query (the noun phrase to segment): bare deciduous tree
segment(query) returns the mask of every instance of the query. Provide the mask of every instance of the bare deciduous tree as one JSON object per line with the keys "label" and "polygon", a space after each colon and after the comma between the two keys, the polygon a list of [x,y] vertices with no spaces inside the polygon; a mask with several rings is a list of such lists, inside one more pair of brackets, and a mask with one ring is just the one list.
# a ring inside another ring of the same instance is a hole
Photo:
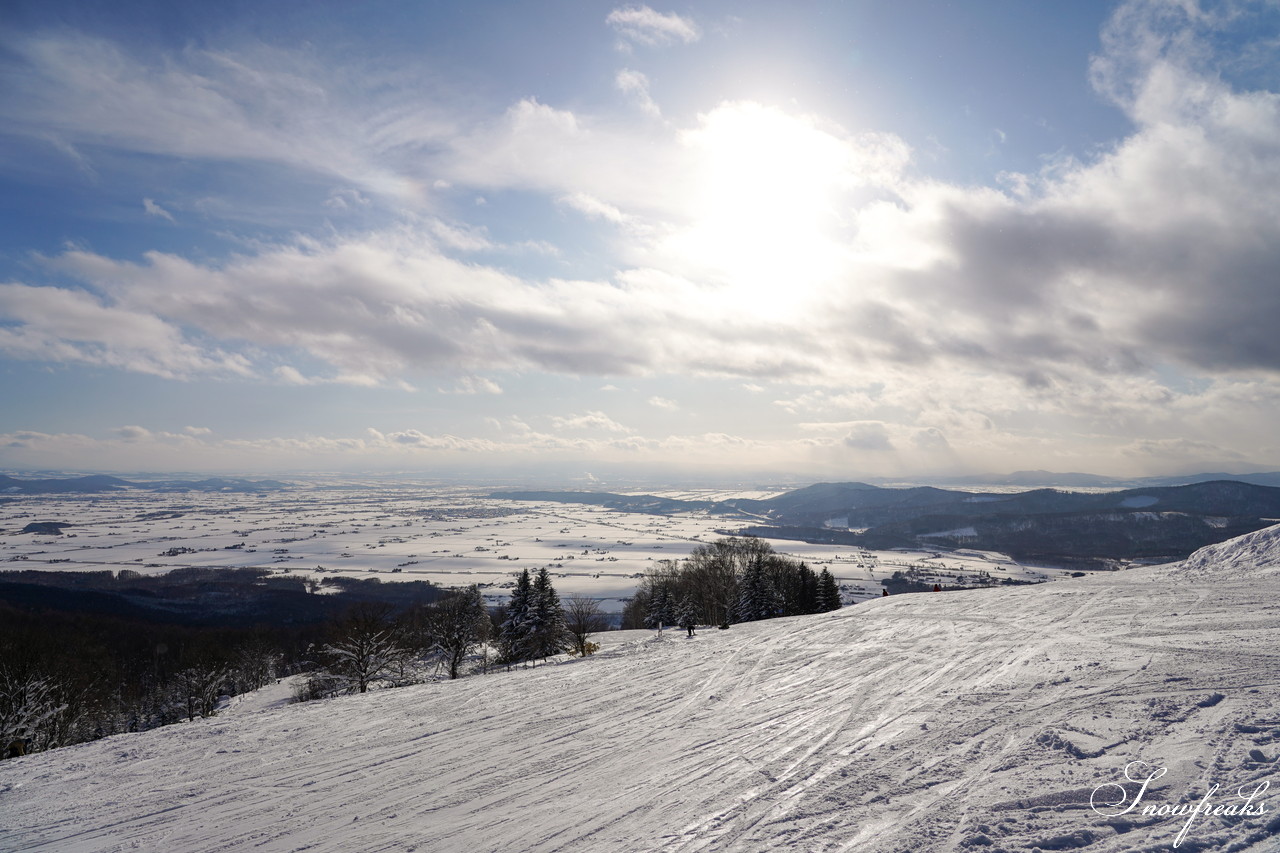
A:
{"label": "bare deciduous tree", "polygon": [[391,607],[384,605],[360,605],[353,609],[339,626],[337,638],[322,649],[329,673],[341,681],[346,692],[366,693],[370,686],[380,681],[396,682],[403,677],[409,653],[397,638],[391,618]]}
{"label": "bare deciduous tree", "polygon": [[478,587],[473,585],[466,590],[435,603],[428,608],[426,618],[426,631],[434,648],[447,665],[451,679],[457,679],[462,664],[468,655],[479,645],[488,640],[491,623]]}
{"label": "bare deciduous tree", "polygon": [[181,671],[175,676],[174,685],[175,698],[184,708],[189,720],[193,720],[197,714],[202,717],[212,716],[216,710],[218,699],[227,683],[230,674],[227,670],[208,663],[201,663]]}
{"label": "bare deciduous tree", "polygon": [[571,637],[573,648],[578,655],[585,656],[589,653],[588,642],[590,635],[608,629],[608,623],[596,600],[575,595],[566,599],[564,607],[566,628]]}
{"label": "bare deciduous tree", "polygon": [[21,741],[27,751],[36,751],[58,745],[50,742],[50,732],[55,726],[58,717],[66,708],[66,703],[60,700],[60,689],[53,679],[29,674],[21,675],[9,670],[0,670],[0,756],[11,742]]}

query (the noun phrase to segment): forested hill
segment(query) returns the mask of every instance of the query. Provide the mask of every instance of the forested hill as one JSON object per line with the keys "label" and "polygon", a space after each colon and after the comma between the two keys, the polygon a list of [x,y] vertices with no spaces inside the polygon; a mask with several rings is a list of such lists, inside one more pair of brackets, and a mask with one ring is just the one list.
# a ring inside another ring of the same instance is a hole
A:
{"label": "forested hill", "polygon": [[888,488],[862,483],[821,483],[763,500],[684,501],[647,495],[634,496],[597,492],[508,492],[492,494],[496,498],[597,504],[614,510],[663,514],[707,509],[735,520],[750,519],[752,523],[738,532],[770,537],[846,543],[873,548],[937,546],[998,550],[1020,559],[1060,561],[1124,559],[1173,560],[1184,558],[1196,549],[1265,527],[1280,517],[1280,488],[1224,480],[1096,493],[1040,489],[1014,493],[966,491],[929,487]]}

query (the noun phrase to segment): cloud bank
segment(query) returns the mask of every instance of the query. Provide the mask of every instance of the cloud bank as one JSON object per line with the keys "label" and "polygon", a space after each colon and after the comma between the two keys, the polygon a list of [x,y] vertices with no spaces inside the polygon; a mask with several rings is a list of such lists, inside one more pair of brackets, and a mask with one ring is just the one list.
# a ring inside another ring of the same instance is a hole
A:
{"label": "cloud bank", "polygon": [[[499,373],[733,379],[749,388],[792,386],[779,409],[803,418],[825,411],[850,427],[830,445],[870,453],[1012,440],[1031,446],[1049,419],[1069,420],[1079,442],[1141,430],[1151,437],[1125,446],[1131,456],[1174,457],[1176,422],[1207,433],[1225,419],[1227,444],[1263,433],[1256,416],[1280,396],[1280,287],[1280,95],[1232,86],[1205,45],[1224,21],[1193,4],[1131,2],[1116,10],[1089,69],[1094,87],[1130,119],[1133,132],[1087,160],[1056,160],[1036,174],[1007,174],[999,187],[959,186],[925,177],[906,142],[892,134],[844,129],[819,116],[751,101],[724,101],[688,120],[647,121],[662,114],[643,72],[623,70],[613,84],[643,115],[597,115],[524,99],[500,115],[473,117],[353,96],[352,83],[283,51],[246,55],[190,50],[161,62],[143,60],[100,38],[48,35],[19,42],[20,84],[0,109],[17,133],[54,135],[63,143],[174,157],[275,164],[349,185],[330,196],[345,209],[369,206],[369,198],[415,199],[413,187],[530,193],[594,232],[610,252],[607,275],[531,275],[494,257],[506,249],[476,226],[418,206],[389,226],[259,242],[236,255],[212,260],[156,250],[134,260],[77,248],[40,261],[50,281],[0,284],[0,351],[13,358],[100,365],[178,379],[213,376],[271,381],[416,387],[422,376],[453,376],[452,394],[497,394]],[[613,9],[606,22],[628,44],[651,47],[699,40],[694,21],[642,5]],[[628,432],[600,411],[559,423],[560,428]],[[435,445],[424,434],[384,439],[397,446]],[[170,213],[146,197],[147,214],[172,221]],[[533,240],[551,258],[560,248]]]}

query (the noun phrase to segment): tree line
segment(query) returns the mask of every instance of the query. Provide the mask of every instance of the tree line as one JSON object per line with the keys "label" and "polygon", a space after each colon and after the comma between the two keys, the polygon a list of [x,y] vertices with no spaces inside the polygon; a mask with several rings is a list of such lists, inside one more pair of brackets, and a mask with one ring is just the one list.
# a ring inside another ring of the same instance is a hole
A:
{"label": "tree line", "polygon": [[281,676],[297,670],[310,637],[319,637],[321,626],[214,627],[167,624],[109,615],[20,609],[0,602],[0,750],[36,752],[119,733],[141,731],[214,713],[220,699],[262,687]]}
{"label": "tree line", "polygon": [[776,617],[829,612],[842,606],[838,586],[826,567],[816,573],[804,563],[776,553],[768,542],[752,537],[728,537],[695,547],[688,558],[681,561],[659,560],[646,574],[634,596],[624,606],[621,623],[624,629],[713,624],[721,626]]}
{"label": "tree line", "polygon": [[562,602],[545,567],[532,574],[526,569],[520,573],[508,602],[492,611],[486,607],[477,585],[451,592],[438,601],[413,607],[396,616],[389,608],[368,604],[355,609],[336,627],[330,640],[311,651],[313,667],[300,691],[299,699],[312,699],[344,693],[365,692],[372,686],[391,687],[422,681],[429,670],[438,669],[452,679],[460,677],[470,659],[481,673],[492,667],[526,663],[568,652],[586,656],[599,648],[588,638],[609,627],[597,601],[576,595]]}
{"label": "tree line", "polygon": [[[482,672],[546,659],[565,652],[586,656],[599,647],[589,639],[609,627],[597,601],[576,595],[562,602],[546,569],[521,571],[508,602],[489,610],[477,586],[448,591],[425,587],[429,599],[410,603],[382,600],[390,583],[328,622],[221,626],[162,624],[132,614],[66,613],[42,607],[16,607],[0,598],[0,749],[19,740],[27,751],[40,751],[121,732],[140,731],[215,713],[224,698],[255,689],[288,675],[304,674],[293,698],[304,700],[416,683],[432,677],[460,678],[469,668]],[[774,552],[767,542],[751,537],[730,537],[697,546],[686,560],[657,562],[622,609],[622,628],[716,625],[838,610],[841,594],[831,574]],[[116,577],[115,584],[138,579]],[[202,585],[209,579],[193,573]]]}

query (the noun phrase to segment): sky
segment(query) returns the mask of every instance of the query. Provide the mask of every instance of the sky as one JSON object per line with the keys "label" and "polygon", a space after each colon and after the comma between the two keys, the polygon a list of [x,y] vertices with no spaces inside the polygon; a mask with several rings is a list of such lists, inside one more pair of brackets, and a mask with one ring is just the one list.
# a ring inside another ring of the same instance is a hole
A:
{"label": "sky", "polygon": [[1280,468],[1280,7],[1275,2],[936,0],[616,4],[608,2],[82,2],[11,0],[0,7],[0,461],[5,470],[551,472],[589,479],[608,471],[845,479],[1046,469],[1129,476]]}

